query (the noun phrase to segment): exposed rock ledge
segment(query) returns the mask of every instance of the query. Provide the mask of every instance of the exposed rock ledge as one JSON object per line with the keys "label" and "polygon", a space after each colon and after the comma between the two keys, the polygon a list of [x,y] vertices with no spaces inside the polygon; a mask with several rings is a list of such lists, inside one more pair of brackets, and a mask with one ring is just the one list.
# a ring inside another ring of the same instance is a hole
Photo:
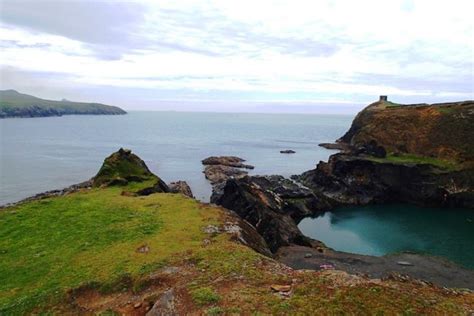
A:
{"label": "exposed rock ledge", "polygon": [[[316,169],[308,171],[289,180],[279,176],[264,177],[252,176],[241,176],[228,179],[214,186],[211,201],[232,210],[253,225],[266,241],[272,252],[277,254],[282,261],[296,268],[319,268],[319,264],[328,261],[345,271],[362,273],[393,272],[406,272],[416,278],[424,278],[442,285],[466,287],[469,283],[472,289],[473,272],[431,257],[412,255],[411,260],[418,262],[421,267],[402,270],[399,266],[393,267],[394,257],[375,257],[346,254],[328,249],[321,243],[304,236],[296,225],[303,216],[314,215],[341,205],[356,205],[400,202],[445,207],[464,207],[474,209],[474,172],[472,156],[472,146],[466,142],[474,137],[474,102],[462,102],[429,106],[404,106],[386,102],[378,102],[369,106],[357,116],[349,132],[334,145],[324,144],[326,148],[343,150],[342,152],[331,156],[328,162],[320,162]],[[305,264],[305,251],[314,262],[310,264]],[[421,271],[426,268],[436,272]],[[425,128],[426,119],[430,128]],[[465,275],[460,278],[458,272]]]}

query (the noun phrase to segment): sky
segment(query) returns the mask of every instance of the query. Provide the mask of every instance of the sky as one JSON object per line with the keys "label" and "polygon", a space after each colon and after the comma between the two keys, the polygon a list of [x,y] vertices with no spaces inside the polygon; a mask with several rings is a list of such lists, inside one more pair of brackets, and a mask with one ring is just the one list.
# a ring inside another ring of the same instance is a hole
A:
{"label": "sky", "polygon": [[389,100],[402,103],[428,103],[474,99],[474,31],[473,24],[474,1],[470,0],[366,0],[350,1],[326,0],[294,1],[238,0],[195,1],[45,0],[0,0],[0,89],[10,89],[44,98],[97,102],[116,105],[128,110],[150,110],[252,112],[354,113],[382,95],[389,95]]}

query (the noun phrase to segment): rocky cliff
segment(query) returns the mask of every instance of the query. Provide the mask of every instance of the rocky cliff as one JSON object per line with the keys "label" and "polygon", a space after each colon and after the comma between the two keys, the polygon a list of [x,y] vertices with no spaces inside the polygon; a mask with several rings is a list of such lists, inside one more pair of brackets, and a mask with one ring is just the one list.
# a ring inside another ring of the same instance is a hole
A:
{"label": "rocky cliff", "polygon": [[[327,162],[321,162],[314,169],[288,179],[278,176],[241,176],[233,178],[225,177],[218,185],[214,183],[211,201],[234,211],[241,217],[251,223],[263,237],[273,253],[284,247],[294,245],[325,249],[324,245],[302,235],[297,226],[298,221],[307,216],[312,216],[342,205],[360,205],[378,203],[407,203],[443,207],[459,207],[474,208],[474,179],[473,156],[474,146],[470,140],[474,139],[474,101],[429,105],[398,105],[383,100],[370,105],[357,115],[350,129],[335,145],[342,152],[331,156]],[[324,146],[334,148],[330,143]]]}
{"label": "rocky cliff", "polygon": [[474,147],[471,140],[474,139],[474,101],[469,101],[427,105],[428,104],[401,105],[380,100],[368,106],[356,116],[349,131],[338,142],[344,149],[342,153],[331,156],[328,162],[320,162],[316,169],[308,171],[296,178],[314,190],[330,198],[337,204],[358,204],[404,202],[437,206],[474,208]]}
{"label": "rocky cliff", "polygon": [[374,140],[389,153],[400,154],[407,154],[440,159],[448,162],[473,165],[474,157],[474,147],[471,142],[474,137],[474,101],[455,102],[429,105],[425,104],[402,105],[384,101],[379,101],[368,106],[356,116],[350,129],[339,141],[358,147]]}

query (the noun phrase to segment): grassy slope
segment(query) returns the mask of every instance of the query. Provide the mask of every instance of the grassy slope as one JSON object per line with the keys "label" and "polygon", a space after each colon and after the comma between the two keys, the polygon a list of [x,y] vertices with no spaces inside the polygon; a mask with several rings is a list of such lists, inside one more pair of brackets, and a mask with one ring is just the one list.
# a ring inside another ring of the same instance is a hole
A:
{"label": "grassy slope", "polygon": [[41,116],[48,116],[72,114],[124,114],[127,113],[118,107],[95,103],[87,103],[67,101],[57,101],[41,99],[33,96],[19,93],[13,90],[2,90],[0,93],[0,117]]}
{"label": "grassy slope", "polygon": [[[197,311],[211,314],[228,313],[250,313],[258,311],[262,313],[372,313],[429,313],[460,314],[474,308],[474,294],[451,294],[442,290],[409,282],[388,281],[375,282],[334,272],[297,272],[260,255],[245,246],[232,242],[227,234],[208,235],[201,230],[205,225],[222,223],[225,219],[224,211],[175,194],[154,194],[144,197],[121,196],[122,188],[114,187],[103,189],[94,189],[60,197],[30,202],[0,211],[0,314],[19,314],[24,312],[49,310],[59,314],[77,313],[79,307],[87,306],[90,313],[112,310],[127,313],[127,299],[132,301],[132,312],[136,300],[153,302],[163,290],[162,284],[176,288],[182,301],[177,307],[180,312]],[[97,290],[93,296],[88,296],[82,301],[77,297],[73,302],[68,291],[88,284]],[[159,276],[159,282],[152,286],[151,278],[165,266],[180,267],[181,271],[170,280]],[[293,294],[288,299],[271,292],[270,284],[293,284]],[[146,244],[150,251],[142,254],[136,250]]]}

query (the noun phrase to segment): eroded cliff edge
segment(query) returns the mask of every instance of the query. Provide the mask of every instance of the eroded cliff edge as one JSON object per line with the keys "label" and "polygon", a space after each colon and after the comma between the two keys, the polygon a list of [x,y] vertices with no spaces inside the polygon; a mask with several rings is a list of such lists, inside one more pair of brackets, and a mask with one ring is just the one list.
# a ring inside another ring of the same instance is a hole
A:
{"label": "eroded cliff edge", "polygon": [[359,204],[405,202],[433,206],[474,208],[474,146],[472,142],[474,138],[474,101],[469,101],[427,105],[401,105],[383,101],[379,101],[368,106],[356,116],[350,129],[338,142],[345,150],[330,157],[328,162],[320,162],[316,169],[306,172],[295,178],[312,189],[324,195],[337,204]]}
{"label": "eroded cliff edge", "polygon": [[[402,105],[382,101],[371,104],[357,115],[350,129],[338,142],[336,147],[342,151],[332,155],[327,162],[319,162],[316,168],[288,179],[280,176],[247,176],[231,177],[214,188],[211,201],[234,211],[241,217],[252,224],[265,240],[274,254],[283,262],[294,268],[319,269],[322,263],[329,263],[339,269],[354,273],[374,274],[407,271],[396,264],[397,260],[404,261],[406,254],[383,257],[362,256],[338,252],[327,248],[321,243],[303,235],[297,225],[302,218],[315,215],[339,206],[391,203],[404,203],[451,208],[456,207],[474,208],[474,187],[473,146],[470,140],[474,139],[474,102],[470,101],[429,105]],[[410,260],[417,262],[417,268],[411,269],[413,277],[428,278],[433,282],[452,286],[453,274],[466,273],[464,280],[474,280],[473,272],[430,257],[411,255]],[[425,273],[436,269],[437,273]]]}

